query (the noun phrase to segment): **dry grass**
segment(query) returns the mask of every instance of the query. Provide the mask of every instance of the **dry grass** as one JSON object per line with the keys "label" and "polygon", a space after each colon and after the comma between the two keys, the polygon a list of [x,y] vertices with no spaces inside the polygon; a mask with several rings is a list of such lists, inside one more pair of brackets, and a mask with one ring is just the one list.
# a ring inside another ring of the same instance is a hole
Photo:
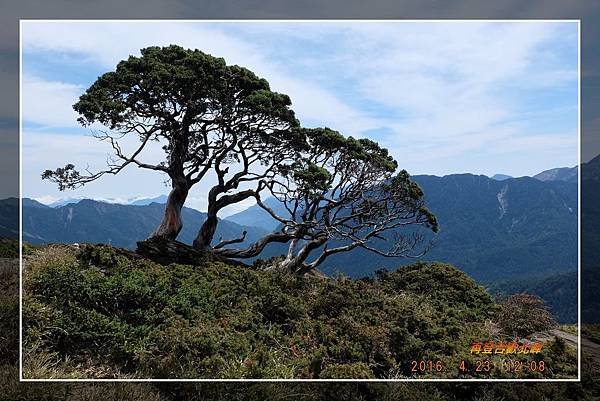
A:
{"label": "dry grass", "polygon": [[18,275],[19,263],[18,259],[0,258],[0,290],[5,291],[12,290],[14,293],[18,287]]}
{"label": "dry grass", "polygon": [[97,362],[89,356],[78,358],[77,362],[69,358],[69,356],[61,357],[57,352],[50,352],[37,345],[30,346],[26,345],[23,350],[27,350],[23,357],[23,378],[48,379],[87,379],[91,378],[104,379],[133,379],[138,377],[134,374],[124,374],[117,367],[104,363]]}
{"label": "dry grass", "polygon": [[36,252],[30,255],[23,255],[23,273],[24,287],[28,280],[33,277],[42,269],[56,264],[77,266],[77,261],[74,250],[71,246],[66,245],[55,244],[46,247],[43,252]]}
{"label": "dry grass", "polygon": [[566,325],[561,325],[560,324],[559,329],[570,334],[577,335],[578,335],[578,326],[575,324],[564,324]]}
{"label": "dry grass", "polygon": [[166,401],[170,399],[162,395],[156,387],[150,384],[144,383],[35,383],[22,383],[17,380],[19,374],[17,365],[2,365],[0,369],[0,401],[31,400],[59,401],[57,400],[90,401]]}

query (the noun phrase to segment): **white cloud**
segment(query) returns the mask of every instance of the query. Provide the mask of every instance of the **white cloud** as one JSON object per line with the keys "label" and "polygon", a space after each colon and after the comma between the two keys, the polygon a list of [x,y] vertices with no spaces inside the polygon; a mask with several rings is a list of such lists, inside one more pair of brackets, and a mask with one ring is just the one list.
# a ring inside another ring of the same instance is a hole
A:
{"label": "white cloud", "polygon": [[[95,172],[106,168],[106,159],[112,155],[110,146],[90,136],[61,134],[53,131],[25,130],[23,134],[23,196],[34,198],[45,205],[63,199],[77,199],[90,198],[116,203],[126,203],[134,199],[149,198],[168,193],[170,189],[165,183],[167,177],[161,173],[129,166],[117,175],[106,175],[74,191],[70,190],[60,192],[54,183],[41,180],[41,173],[47,169],[52,170],[72,162],[79,171],[89,170]],[[206,193],[216,182],[216,178],[210,175],[191,190],[186,202],[186,206],[202,211],[207,209]],[[158,145],[146,149],[142,160],[149,163],[156,163],[161,157],[162,151]],[[242,210],[253,204],[253,200],[246,200],[223,210],[219,216],[224,217]],[[124,151],[132,150],[139,143],[136,138],[130,137],[120,142]]]}
{"label": "white cloud", "polygon": [[33,199],[43,204],[48,205],[49,205],[59,200],[60,198],[54,196],[48,195],[44,195]]}
{"label": "white cloud", "polygon": [[[41,173],[48,169],[52,170],[71,162],[81,171],[88,169],[94,172],[106,168],[106,160],[112,153],[109,145],[98,141],[90,136],[62,134],[55,131],[47,131],[25,130],[22,135],[23,157],[23,195],[36,198],[48,195],[58,198],[71,197],[87,197],[98,198],[100,193],[102,197],[115,198],[131,198],[132,194],[151,197],[166,192],[163,182],[166,177],[159,173],[130,166],[117,175],[105,176],[75,191],[68,190],[64,192],[59,192],[55,185],[50,182],[41,180]],[[151,162],[158,158],[158,150],[149,147],[146,160]],[[123,141],[123,149],[129,149],[135,145],[135,138]]]}
{"label": "white cloud", "polygon": [[[175,44],[190,48],[197,48],[219,57],[224,57],[229,64],[239,64],[251,69],[260,76],[267,78],[273,89],[288,94],[292,99],[294,110],[302,120],[319,121],[353,135],[359,135],[361,131],[381,125],[374,119],[370,118],[360,111],[350,107],[331,92],[309,81],[288,74],[270,60],[263,56],[260,46],[226,34],[217,29],[204,27],[198,24],[157,22],[152,24],[135,22],[121,23],[51,23],[25,22],[23,28],[23,48],[28,52],[77,53],[81,62],[99,64],[106,70],[112,70],[119,61],[133,54],[139,54],[139,49],[150,46],[163,46]],[[40,103],[50,100],[63,110],[69,109],[78,95],[73,98],[73,93],[81,94],[82,88],[60,88],[60,97],[52,95],[48,88],[40,88],[32,87],[32,91]],[[63,111],[60,115],[68,119],[68,113]],[[56,86],[55,82],[48,82],[45,86]]]}
{"label": "white cloud", "polygon": [[38,124],[43,126],[64,127],[68,127],[76,124],[77,114],[71,107],[82,93],[84,88],[73,84],[57,81],[46,81],[37,77],[29,75],[25,75],[22,79],[23,113],[23,121]]}
{"label": "white cloud", "polygon": [[[290,94],[295,111],[304,125],[327,125],[348,135],[362,136],[379,129],[376,139],[388,147],[404,167],[415,172],[447,173],[457,171],[481,172],[510,165],[515,170],[535,170],[535,164],[551,163],[568,164],[576,158],[576,132],[548,133],[533,132],[531,127],[553,110],[534,112],[524,109],[521,103],[523,92],[574,85],[577,72],[566,67],[546,44],[565,39],[563,26],[545,23],[492,24],[488,23],[412,23],[248,24],[229,29],[230,24],[146,23],[132,22],[122,23],[52,23],[28,22],[23,25],[23,47],[30,54],[75,55],[82,69],[112,70],[118,61],[146,46],[176,44],[224,57],[228,63],[246,66],[270,82],[273,89]],[[76,125],[71,105],[84,88],[56,79],[46,81],[30,76],[24,81],[24,109],[26,120],[50,126]],[[103,162],[107,152],[87,151],[98,147],[92,140],[72,147],[65,138],[57,138],[66,146],[62,153],[39,155],[48,165],[59,154],[61,160],[73,154],[68,149],[79,149],[83,161]],[[205,198],[200,193],[190,197],[190,202],[203,211]],[[511,149],[516,153],[530,152],[530,161],[517,156],[511,164]],[[110,177],[113,185],[130,181]],[[143,194],[156,195],[154,186]],[[142,190],[134,185],[129,190]]]}

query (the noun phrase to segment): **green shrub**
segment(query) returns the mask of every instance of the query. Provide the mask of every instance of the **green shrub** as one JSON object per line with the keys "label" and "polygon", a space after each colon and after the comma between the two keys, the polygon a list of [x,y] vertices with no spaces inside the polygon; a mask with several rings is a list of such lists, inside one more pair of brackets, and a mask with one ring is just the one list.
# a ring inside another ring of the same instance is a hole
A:
{"label": "green shrub", "polygon": [[0,258],[19,258],[19,243],[17,239],[13,238],[0,237]]}
{"label": "green shrub", "polygon": [[[202,266],[174,264],[163,266],[111,247],[86,245],[81,247],[53,246],[40,249],[25,259],[24,296],[24,326],[25,346],[58,357],[64,371],[77,372],[78,366],[95,366],[77,374],[98,377],[209,378],[399,378],[412,376],[409,361],[415,359],[442,359],[455,368],[443,372],[448,377],[458,376],[456,360],[468,357],[470,341],[490,339],[489,321],[497,309],[491,297],[468,277],[452,266],[436,263],[421,263],[391,272],[381,272],[373,279],[353,280],[342,277],[331,279],[297,276],[278,271],[259,270],[220,263],[207,263]],[[29,369],[27,357],[24,366],[25,376],[41,370]]]}
{"label": "green shrub", "polygon": [[375,377],[373,372],[367,364],[363,363],[354,363],[352,364],[335,364],[328,366],[322,370],[319,377],[323,379],[370,379]]}

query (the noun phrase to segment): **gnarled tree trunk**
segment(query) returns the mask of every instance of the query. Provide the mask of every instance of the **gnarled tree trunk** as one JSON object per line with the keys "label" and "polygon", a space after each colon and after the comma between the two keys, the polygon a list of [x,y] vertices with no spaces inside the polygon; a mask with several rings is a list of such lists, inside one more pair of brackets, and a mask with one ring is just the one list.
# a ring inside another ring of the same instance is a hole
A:
{"label": "gnarled tree trunk", "polygon": [[206,251],[211,249],[211,243],[218,225],[218,219],[217,215],[220,210],[229,205],[234,204],[252,196],[255,194],[255,190],[247,190],[230,195],[225,195],[218,199],[217,200],[217,195],[225,191],[222,186],[217,186],[212,188],[209,192],[208,200],[209,204],[206,219],[202,225],[193,243],[193,247],[199,251]]}
{"label": "gnarled tree trunk", "polygon": [[170,240],[175,240],[177,237],[183,226],[181,217],[181,213],[189,191],[189,187],[185,179],[181,180],[173,180],[173,187],[169,195],[165,206],[165,210],[162,221],[154,232],[150,236],[150,238],[160,237]]}
{"label": "gnarled tree trunk", "polygon": [[193,242],[193,247],[197,250],[201,251],[205,251],[209,249],[217,227],[218,223],[218,219],[215,213],[208,212],[206,221],[202,225],[197,236]]}
{"label": "gnarled tree trunk", "polygon": [[290,272],[302,275],[311,272],[317,266],[308,265],[304,263],[312,251],[327,243],[327,237],[317,237],[305,243],[296,254],[295,250],[298,244],[298,243],[293,240],[289,247],[288,254],[284,260],[279,264],[280,268],[287,270]]}

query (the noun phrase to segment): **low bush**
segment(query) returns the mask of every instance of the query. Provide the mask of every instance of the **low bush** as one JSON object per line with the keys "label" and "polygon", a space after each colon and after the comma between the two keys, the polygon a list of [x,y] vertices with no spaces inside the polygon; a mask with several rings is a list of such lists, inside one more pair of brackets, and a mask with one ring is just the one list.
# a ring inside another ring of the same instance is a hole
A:
{"label": "low bush", "polygon": [[470,278],[452,266],[438,263],[420,263],[391,272],[379,272],[375,278],[358,280],[343,278],[300,277],[279,271],[260,270],[221,263],[208,263],[202,266],[174,264],[163,266],[111,247],[86,245],[79,249],[67,246],[51,246],[40,249],[25,258],[23,319],[25,352],[24,373],[27,378],[51,375],[33,367],[36,352],[58,358],[57,365],[71,377],[219,378],[399,378],[413,376],[411,360],[442,360],[448,368],[443,372],[420,372],[419,377],[457,377],[459,360],[470,358],[469,347],[472,341],[483,341],[492,335],[490,323],[499,309],[490,296]]}
{"label": "low bush", "polygon": [[0,258],[19,258],[19,241],[15,238],[0,237]]}

